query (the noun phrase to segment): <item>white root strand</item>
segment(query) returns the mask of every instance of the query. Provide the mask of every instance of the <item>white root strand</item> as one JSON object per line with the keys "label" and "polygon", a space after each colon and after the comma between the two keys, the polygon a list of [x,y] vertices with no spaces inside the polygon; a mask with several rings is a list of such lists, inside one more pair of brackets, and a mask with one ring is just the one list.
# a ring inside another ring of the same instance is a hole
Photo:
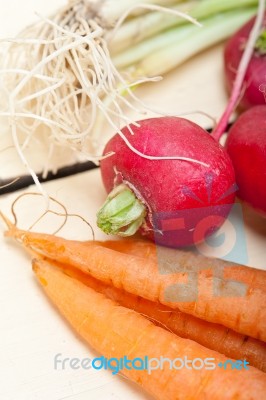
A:
{"label": "white root strand", "polygon": [[[48,160],[42,173],[47,174],[49,160],[53,154],[55,146],[67,147],[83,154],[86,158],[96,162],[103,158],[96,154],[105,143],[102,127],[105,121],[119,134],[132,151],[141,156],[153,160],[176,159],[183,160],[206,166],[202,161],[179,156],[159,157],[143,154],[133,147],[122,133],[121,126],[125,124],[133,135],[133,127],[139,125],[126,114],[131,110],[141,114],[154,110],[146,105],[132,92],[131,88],[146,82],[156,82],[162,77],[139,77],[134,81],[125,79],[121,71],[117,70],[112,61],[105,38],[104,26],[100,26],[99,18],[94,20],[90,18],[89,2],[84,0],[72,1],[52,18],[43,18],[35,25],[28,28],[17,38],[9,38],[4,41],[9,43],[9,51],[5,56],[3,67],[0,71],[0,78],[4,94],[9,107],[0,109],[0,116],[9,118],[14,146],[23,164],[31,175],[40,192],[45,196],[48,208],[48,197],[41,185],[36,174],[27,161],[23,151],[34,140],[46,140],[48,147]],[[147,12],[153,10],[177,15],[199,25],[194,19],[181,12],[163,6],[178,2],[170,0],[160,0],[157,5],[149,4],[152,0],[147,0],[148,4],[137,1],[122,11],[123,7],[117,10],[116,26],[114,34],[126,18],[137,9]],[[38,137],[40,130],[42,134]]]}

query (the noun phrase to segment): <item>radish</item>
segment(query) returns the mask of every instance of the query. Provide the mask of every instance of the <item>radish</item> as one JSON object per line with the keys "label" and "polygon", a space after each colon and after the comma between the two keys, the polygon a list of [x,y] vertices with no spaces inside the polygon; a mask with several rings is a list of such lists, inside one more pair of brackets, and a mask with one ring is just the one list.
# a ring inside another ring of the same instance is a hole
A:
{"label": "radish", "polygon": [[[265,104],[266,98],[266,12],[264,15],[263,25],[259,36],[256,42],[255,47],[244,78],[243,95],[240,101],[240,106],[245,109],[260,104]],[[248,38],[254,22],[254,18],[253,18],[248,22],[233,35],[227,43],[224,53],[224,67],[227,86],[231,90],[235,79],[237,70]]]}
{"label": "radish", "polygon": [[[104,151],[104,155],[114,151],[115,154],[101,161],[101,169],[102,179],[109,196],[98,214],[98,225],[104,232],[126,236],[134,234],[139,228],[143,234],[161,244],[175,247],[186,246],[202,240],[205,236],[210,234],[221,225],[228,214],[234,201],[235,196],[234,189],[235,177],[232,163],[225,150],[204,130],[194,123],[182,118],[172,117],[162,117],[143,120],[138,122],[139,126],[130,127],[135,131],[133,136],[127,126],[121,131],[132,147],[140,153],[157,157],[168,157],[164,160],[156,160],[143,157],[132,150],[118,133],[107,144]],[[189,158],[199,158],[199,163],[192,163]],[[175,159],[176,153],[187,159]]]}
{"label": "radish", "polygon": [[226,146],[234,166],[236,175],[236,181],[239,188],[238,193],[239,197],[248,203],[256,209],[266,215],[266,105],[259,105],[244,112],[238,119],[229,131]]}
{"label": "radish", "polygon": [[106,145],[103,155],[113,154],[101,161],[102,179],[109,196],[97,215],[97,224],[104,232],[128,237],[138,231],[162,245],[180,247],[191,245],[201,241],[220,227],[229,213],[235,197],[235,176],[232,162],[226,152],[219,144],[220,137],[225,131],[230,116],[237,102],[257,37],[262,25],[265,8],[265,0],[259,0],[258,12],[241,59],[231,95],[227,106],[214,132],[210,135],[199,126],[183,118],[165,117],[148,119],[129,125],[118,132]]}

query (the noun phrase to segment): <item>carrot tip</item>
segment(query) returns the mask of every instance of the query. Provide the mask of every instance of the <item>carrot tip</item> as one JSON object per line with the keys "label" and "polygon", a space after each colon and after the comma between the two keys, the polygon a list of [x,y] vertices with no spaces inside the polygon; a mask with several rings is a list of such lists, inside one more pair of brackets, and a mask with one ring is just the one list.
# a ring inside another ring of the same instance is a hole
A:
{"label": "carrot tip", "polygon": [[13,223],[0,211],[0,217],[4,222],[6,226],[8,229],[4,231],[4,236],[7,237],[11,237],[15,239],[21,239],[22,241],[24,240],[25,232],[24,230],[21,230]]}
{"label": "carrot tip", "polygon": [[11,222],[0,210],[0,216],[6,225],[8,229],[9,230],[5,232],[5,235],[8,236],[9,231],[10,231],[15,228],[15,225],[11,223]]}

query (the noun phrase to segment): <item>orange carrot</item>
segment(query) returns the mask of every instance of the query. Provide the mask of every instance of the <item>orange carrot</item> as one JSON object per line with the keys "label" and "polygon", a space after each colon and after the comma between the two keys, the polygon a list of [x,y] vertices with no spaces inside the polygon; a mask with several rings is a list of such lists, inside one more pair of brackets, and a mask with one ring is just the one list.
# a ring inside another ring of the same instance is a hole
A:
{"label": "orange carrot", "polygon": [[70,266],[59,264],[55,264],[67,274],[95,290],[105,295],[123,306],[131,309],[147,317],[156,324],[184,338],[191,339],[208,348],[223,354],[230,358],[242,360],[247,360],[249,364],[266,372],[266,343],[240,334],[219,324],[215,324],[205,321],[184,313],[178,310],[174,310],[168,307],[162,305],[157,302],[152,302],[105,284],[89,276]]}
{"label": "orange carrot", "polygon": [[[112,283],[116,288],[122,288],[126,291],[152,301],[157,301],[172,308],[177,308],[182,311],[204,320],[223,325],[242,334],[266,341],[266,291],[254,285],[255,279],[248,285],[226,280],[219,274],[215,275],[215,271],[203,271],[205,260],[189,252],[182,252],[183,261],[174,265],[172,258],[167,266],[167,259],[161,261],[166,262],[164,271],[160,271],[157,264],[154,260],[121,253],[98,245],[92,242],[88,244],[68,240],[50,235],[21,231],[13,227],[7,234],[21,240],[23,244],[59,262],[71,265],[108,284]],[[251,275],[257,274],[265,280],[266,271],[253,270]],[[214,282],[219,290],[218,296],[213,294]],[[175,272],[177,268],[184,268],[182,272]],[[178,260],[179,251],[175,251]],[[190,265],[190,268],[185,268],[184,265]],[[215,265],[216,260],[212,260]]]}
{"label": "orange carrot", "polygon": [[[196,341],[206,347],[219,352],[231,358],[246,360],[253,366],[265,372],[266,372],[266,343],[238,333],[221,325],[208,322],[184,313],[178,310],[174,310],[157,302],[152,302],[105,284],[83,273],[76,269],[66,265],[59,265],[65,272],[87,285],[100,292],[124,306],[132,309],[148,317],[155,323],[182,337]],[[96,241],[93,243],[104,247],[124,253],[152,259],[156,260],[156,247],[154,243],[139,239],[125,239],[121,240]],[[33,257],[36,256],[36,252],[31,251]],[[9,228],[14,229],[11,223]],[[91,241],[86,242],[89,246]]]}
{"label": "orange carrot", "polygon": [[[143,359],[146,355],[147,359],[164,357],[173,360],[187,357],[188,360],[214,358],[216,364],[226,362],[225,357],[190,340],[180,338],[156,326],[144,317],[133,311],[121,306],[78,281],[68,276],[46,261],[40,260],[34,262],[33,269],[47,295],[78,333],[96,350],[108,358],[114,357],[119,359],[128,356],[131,360],[137,357]],[[243,370],[217,368],[209,370],[204,368],[200,369],[190,369],[182,368],[178,370],[168,368],[170,362],[166,360],[162,369],[156,369],[149,374],[146,370],[129,369],[123,368],[120,372],[140,385],[157,399],[162,400],[209,399],[216,400],[237,399],[242,400],[263,398],[266,391],[266,381],[264,373],[252,367]]]}
{"label": "orange carrot", "polygon": [[[169,258],[174,260],[186,270],[190,270],[197,265],[204,265],[205,274],[209,274],[215,269],[224,271],[223,275],[225,279],[240,281],[252,287],[260,288],[266,291],[265,271],[263,271],[224,260],[212,258],[208,258],[198,254],[182,250],[176,250],[164,247],[158,246],[151,242],[139,239],[125,239],[121,240],[95,241],[98,245],[127,254],[148,258],[159,263],[164,258]],[[87,244],[92,243],[88,240]]]}
{"label": "orange carrot", "polygon": [[[156,245],[152,242],[146,240],[138,239],[134,239],[128,238],[130,239],[116,240],[98,241],[94,241],[94,243],[110,249],[118,251],[124,253],[142,257],[152,259],[156,262],[157,258]],[[90,241],[85,242],[89,245],[92,242]]]}

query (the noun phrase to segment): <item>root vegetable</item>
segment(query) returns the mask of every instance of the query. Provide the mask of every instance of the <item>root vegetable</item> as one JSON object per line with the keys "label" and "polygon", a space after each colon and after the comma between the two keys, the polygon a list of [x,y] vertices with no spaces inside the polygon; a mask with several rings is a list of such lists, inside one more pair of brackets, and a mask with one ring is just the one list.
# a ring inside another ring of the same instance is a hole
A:
{"label": "root vegetable", "polygon": [[107,233],[130,236],[138,230],[160,244],[173,247],[181,247],[194,244],[204,239],[220,227],[230,210],[230,205],[234,200],[234,174],[231,162],[221,147],[211,139],[214,138],[219,142],[221,136],[225,131],[232,112],[236,106],[244,79],[253,51],[253,47],[263,23],[265,8],[265,0],[260,0],[256,18],[252,23],[252,28],[240,62],[233,88],[228,104],[220,120],[211,137],[198,126],[181,118],[165,117],[141,121],[135,126],[127,126],[110,140],[105,147],[104,154],[116,153],[108,159],[102,159],[101,168],[103,182],[109,194],[105,203],[97,215],[98,226]]}
{"label": "root vegetable", "polygon": [[228,153],[233,163],[236,175],[236,180],[238,187],[238,196],[245,201],[262,214],[266,215],[266,105],[260,105],[251,108],[243,113],[234,124],[229,131],[226,143]]}
{"label": "root vegetable", "polygon": [[[139,228],[145,236],[155,239],[157,243],[174,247],[186,246],[196,243],[215,231],[224,221],[229,212],[234,201],[234,185],[235,181],[232,163],[225,150],[204,130],[195,124],[185,119],[173,117],[162,117],[139,121],[139,126],[133,128],[134,136],[126,127],[122,131],[127,143],[117,134],[108,143],[104,151],[104,155],[111,152],[116,154],[101,161],[101,172],[104,185],[109,195],[106,202],[98,213],[98,226],[107,233],[129,236],[136,232]],[[204,218],[206,222],[203,234],[199,234],[199,225]],[[168,226],[173,220],[177,221],[176,226]],[[136,149],[140,154],[136,154]]]}
{"label": "root vegetable", "polygon": [[[33,264],[33,269],[42,287],[47,295],[80,336],[96,350],[108,358],[114,357],[119,359],[127,355],[132,359],[139,357],[155,358],[166,357],[171,360],[187,357],[190,361],[196,358],[214,358],[216,364],[227,361],[225,357],[192,341],[178,337],[155,325],[139,314],[118,304],[63,273],[50,262],[36,260]],[[165,367],[161,369],[154,370],[149,374],[147,370],[123,368],[120,372],[141,386],[155,398],[162,400],[187,399],[191,398],[223,400],[237,398],[243,400],[262,398],[266,390],[265,374],[251,366],[248,370],[227,370],[222,368],[208,369],[191,369],[183,368],[176,370]]]}
{"label": "root vegetable", "polygon": [[[152,259],[147,259],[137,256],[120,253],[92,242],[90,244],[68,240],[51,235],[22,231],[11,225],[6,235],[21,240],[24,246],[38,253],[56,261],[76,268],[107,284],[111,283],[117,288],[152,301],[157,301],[164,305],[210,322],[221,324],[242,334],[266,341],[266,294],[263,282],[265,281],[265,271],[243,268],[238,280],[230,279],[230,263],[226,270],[222,260],[221,266],[219,260],[211,259],[188,252],[165,249],[174,253],[164,254],[163,260],[156,262]],[[232,268],[234,277],[235,271],[235,264]]]}
{"label": "root vegetable", "polygon": [[[262,27],[246,72],[243,84],[243,90],[240,101],[241,107],[246,108],[261,104],[265,104],[266,100],[266,13],[265,13]],[[224,53],[224,67],[227,85],[230,90],[231,90],[235,79],[237,70],[249,35],[255,19],[253,18],[237,31],[229,40],[226,45]]]}
{"label": "root vegetable", "polygon": [[[266,373],[266,343],[238,333],[221,325],[211,323],[184,313],[176,309],[174,310],[159,303],[147,300],[116,288],[112,285],[108,285],[101,282],[87,274],[81,272],[77,269],[70,266],[54,263],[58,268],[62,269],[65,273],[120,304],[121,306],[129,308],[135,311],[149,319],[156,325],[168,330],[172,333],[187,339],[193,340],[207,348],[214,350],[225,355],[230,358],[241,360],[246,360],[251,365]],[[121,248],[124,252],[129,251],[128,255],[134,250],[135,246],[128,249],[129,243],[120,242],[117,246],[115,242],[99,242],[99,245],[107,246],[114,249]],[[137,250],[137,254],[141,254],[140,249],[145,250],[144,243],[149,247],[149,242],[145,241]],[[146,249],[143,253],[147,253]]]}

